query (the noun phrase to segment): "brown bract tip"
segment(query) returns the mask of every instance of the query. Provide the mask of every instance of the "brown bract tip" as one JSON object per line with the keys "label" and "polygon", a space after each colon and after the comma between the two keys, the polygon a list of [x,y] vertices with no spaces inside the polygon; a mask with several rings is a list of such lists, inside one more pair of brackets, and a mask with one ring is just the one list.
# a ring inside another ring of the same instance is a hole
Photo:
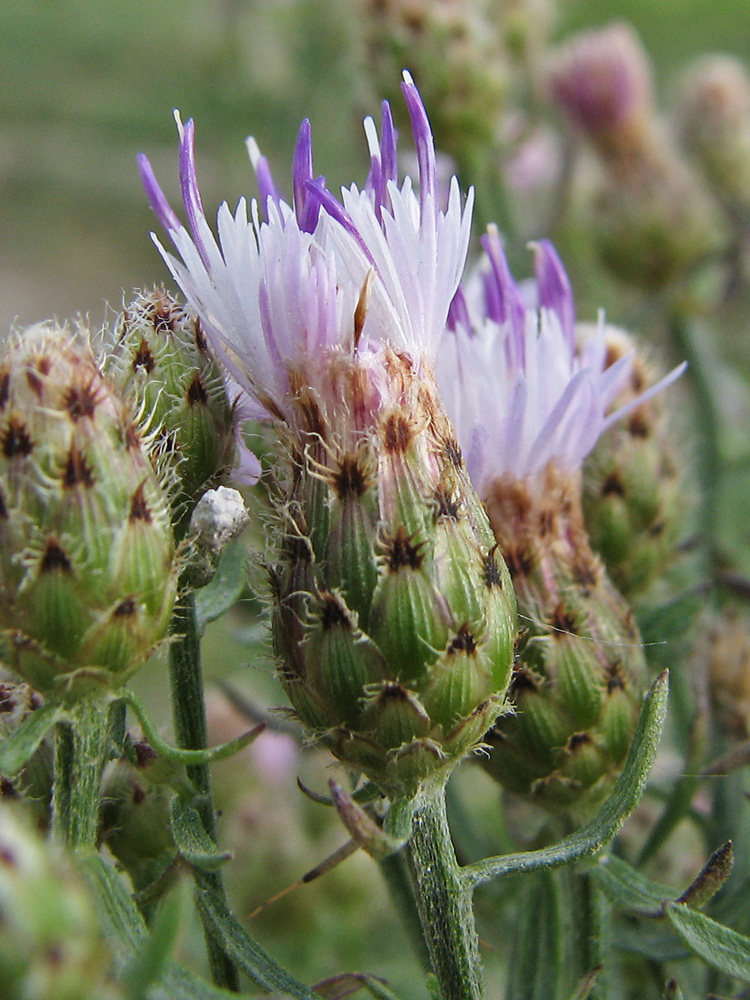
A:
{"label": "brown bract tip", "polygon": [[326,591],[319,594],[320,606],[320,618],[321,624],[324,630],[328,630],[336,627],[347,628],[351,628],[351,620],[348,611],[338,596],[331,592]]}
{"label": "brown bract tip", "polygon": [[67,573],[71,572],[72,568],[70,560],[59,542],[55,537],[50,536],[40,562],[40,568],[41,572],[52,572],[56,570]]}
{"label": "brown bract tip", "polygon": [[151,511],[146,500],[144,484],[142,483],[136,490],[131,499],[129,519],[131,523],[140,520],[151,522]]}
{"label": "brown bract tip", "polygon": [[134,357],[132,366],[134,371],[141,367],[145,368],[146,372],[150,374],[155,367],[156,362],[151,352],[150,347],[145,337],[142,337],[139,347]]}
{"label": "brown bract tip", "polygon": [[385,451],[399,455],[405,453],[414,435],[414,429],[410,420],[402,413],[391,413],[385,418],[382,428],[382,434]]}
{"label": "brown bract tip", "polygon": [[190,383],[187,390],[186,397],[188,402],[191,406],[199,404],[205,406],[208,402],[208,394],[203,383],[199,372],[196,371],[193,378]]}
{"label": "brown bract tip", "polygon": [[12,416],[3,430],[1,438],[2,451],[6,458],[25,457],[29,456],[33,450],[34,445],[26,426],[21,418]]}
{"label": "brown bract tip", "polygon": [[419,569],[423,562],[423,543],[413,544],[404,527],[400,526],[395,536],[387,542],[387,554],[389,570],[395,572],[402,568]]}

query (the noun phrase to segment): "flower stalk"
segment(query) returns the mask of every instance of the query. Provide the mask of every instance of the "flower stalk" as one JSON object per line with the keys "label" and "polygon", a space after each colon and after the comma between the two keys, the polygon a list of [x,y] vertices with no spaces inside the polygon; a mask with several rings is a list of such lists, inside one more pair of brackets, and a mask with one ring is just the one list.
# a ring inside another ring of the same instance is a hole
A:
{"label": "flower stalk", "polygon": [[415,801],[411,837],[407,850],[416,901],[433,969],[441,989],[442,1000],[482,1000],[484,993],[472,902],[472,891],[461,877],[461,872],[456,859],[447,820],[443,786],[422,793]]}
{"label": "flower stalk", "polygon": [[52,808],[52,829],[54,838],[76,852],[95,852],[97,845],[99,820],[101,776],[107,759],[110,740],[111,703],[96,696],[79,701],[68,708],[65,721],[57,722],[55,737],[55,757]]}
{"label": "flower stalk", "polygon": [[[199,634],[196,617],[194,595],[186,592],[179,597],[170,629],[173,639],[169,649],[169,663],[175,735],[179,748],[191,750],[204,750],[207,743],[207,733]],[[201,911],[207,948],[214,982],[234,991],[239,991],[239,976],[236,966],[219,941],[212,924]],[[212,840],[216,839],[215,816],[211,796],[208,764],[190,764],[185,769],[197,792],[194,806],[198,812],[206,832]],[[220,871],[202,871],[196,875],[199,889],[209,889],[225,901],[223,878]]]}

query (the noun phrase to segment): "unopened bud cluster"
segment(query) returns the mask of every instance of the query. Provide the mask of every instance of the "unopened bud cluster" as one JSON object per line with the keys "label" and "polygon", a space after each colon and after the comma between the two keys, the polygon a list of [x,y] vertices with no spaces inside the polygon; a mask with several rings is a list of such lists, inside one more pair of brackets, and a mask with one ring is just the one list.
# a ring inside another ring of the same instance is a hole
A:
{"label": "unopened bud cluster", "polygon": [[484,511],[470,485],[461,454],[429,375],[415,373],[409,360],[387,350],[378,406],[365,369],[353,358],[342,355],[330,358],[330,380],[337,390],[336,411],[327,412],[311,392],[301,388],[298,403],[308,429],[292,441],[293,484],[280,509],[285,529],[281,555],[273,571],[275,599],[273,635],[285,687],[297,712],[343,762],[366,774],[391,796],[406,796],[451,766],[477,744],[502,709],[512,661],[515,626],[515,597]]}
{"label": "unopened bud cluster", "polygon": [[[585,521],[593,549],[600,555],[613,582],[628,600],[642,596],[653,582],[660,578],[676,556],[679,533],[683,530],[688,505],[664,398],[657,394],[639,405],[604,434],[585,463],[583,474],[583,508]],[[625,406],[644,392],[656,380],[652,367],[639,351],[634,359],[628,384],[615,399],[614,408]],[[608,358],[611,364],[634,348],[633,338],[623,331],[609,328],[607,332]]]}
{"label": "unopened bud cluster", "polygon": [[0,363],[0,618],[6,665],[42,692],[65,699],[90,686],[118,686],[139,666],[165,634],[176,590],[173,536],[168,501],[150,461],[134,417],[115,395],[101,374],[85,341],[64,328],[37,326],[11,338]]}
{"label": "unopened bud cluster", "polygon": [[646,667],[640,636],[631,610],[612,585],[599,558],[592,551],[582,518],[579,476],[562,474],[551,464],[533,481],[497,481],[486,501],[491,521],[512,574],[526,636],[510,690],[516,714],[501,718],[487,738],[493,749],[484,767],[507,787],[552,810],[586,817],[613,785],[630,745],[646,684]]}
{"label": "unopened bud cluster", "polygon": [[179,534],[183,532],[195,503],[206,488],[217,484],[233,463],[235,448],[233,411],[228,398],[222,374],[202,330],[200,320],[191,309],[162,288],[139,294],[120,316],[105,348],[105,372],[113,381],[120,395],[129,401],[154,436],[153,458],[163,470],[168,471],[176,481],[173,500],[176,510]]}

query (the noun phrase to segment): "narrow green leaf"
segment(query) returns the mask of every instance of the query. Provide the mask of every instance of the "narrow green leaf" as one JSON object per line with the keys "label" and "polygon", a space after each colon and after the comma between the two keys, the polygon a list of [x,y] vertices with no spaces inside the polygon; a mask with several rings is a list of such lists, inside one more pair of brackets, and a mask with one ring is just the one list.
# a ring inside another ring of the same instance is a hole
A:
{"label": "narrow green leaf", "polygon": [[175,844],[182,858],[191,865],[203,871],[215,871],[233,857],[231,852],[221,851],[206,832],[203,822],[199,814],[189,801],[175,795],[170,804],[170,827]]}
{"label": "narrow green leaf", "polygon": [[37,749],[51,728],[63,715],[63,709],[55,703],[47,702],[29,714],[20,726],[3,739],[0,745],[0,774],[11,776],[20,770]]}
{"label": "narrow green leaf", "polygon": [[639,802],[656,753],[666,713],[668,693],[668,675],[666,671],[659,676],[646,696],[635,735],[622,772],[611,794],[594,818],[585,826],[556,845],[537,851],[490,858],[465,867],[461,873],[467,888],[473,888],[492,879],[511,874],[561,866],[596,854],[613,839],[624,822]]}
{"label": "narrow green leaf", "polygon": [[180,884],[162,900],[158,908],[147,940],[126,969],[123,975],[123,983],[127,1000],[144,1000],[147,990],[164,972],[172,954],[186,908],[188,904],[191,891],[189,881],[185,877]]}
{"label": "narrow green leaf", "polygon": [[267,954],[248,933],[216,894],[204,888],[199,888],[197,895],[198,906],[202,916],[209,920],[226,952],[243,972],[257,985],[271,992],[299,1000],[321,1000],[310,988],[299,981]]}
{"label": "narrow green leaf", "polygon": [[[122,879],[115,869],[99,855],[91,855],[80,858],[80,864],[96,895],[104,921],[104,926],[118,966],[122,970],[137,959],[141,951],[148,946],[149,933],[142,916]],[[193,973],[174,962],[169,961],[156,982],[147,989],[147,1000],[244,1000],[253,1000],[246,994],[241,995],[211,985]]]}
{"label": "narrow green leaf", "polygon": [[610,902],[620,909],[643,916],[652,917],[659,917],[663,916],[664,905],[675,898],[675,892],[668,887],[654,882],[644,876],[621,859],[613,855],[601,859],[589,869],[592,877]]}
{"label": "narrow green leaf", "polygon": [[246,553],[242,540],[238,539],[227,545],[222,553],[215,576],[208,584],[195,592],[195,601],[196,617],[198,629],[202,632],[207,624],[217,619],[232,607],[239,599],[246,583],[245,572]]}
{"label": "narrow green leaf", "polygon": [[152,749],[166,760],[187,765],[207,765],[227,758],[237,753],[255,740],[265,727],[260,724],[240,737],[215,747],[203,750],[192,750],[176,748],[162,739],[148,716],[145,707],[130,689],[123,688],[118,694],[134,712]]}
{"label": "narrow green leaf", "polygon": [[750,983],[750,939],[682,903],[669,903],[666,908],[666,914],[672,925],[692,951],[708,964],[729,975]]}

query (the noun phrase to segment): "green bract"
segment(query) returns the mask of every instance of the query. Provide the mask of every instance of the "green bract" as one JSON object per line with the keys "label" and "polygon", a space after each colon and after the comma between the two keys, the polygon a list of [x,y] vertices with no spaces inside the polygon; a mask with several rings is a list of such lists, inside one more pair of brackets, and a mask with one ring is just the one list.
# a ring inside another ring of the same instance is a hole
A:
{"label": "green bract", "polygon": [[[628,599],[641,595],[665,570],[676,555],[679,532],[683,528],[686,510],[685,485],[679,471],[662,397],[657,395],[639,406],[601,438],[583,468],[583,511],[592,546],[601,556],[613,581]],[[641,357],[636,356],[630,382],[615,402],[616,407],[625,405],[642,393],[647,386],[656,381]],[[609,355],[614,361],[635,346],[629,336],[613,330],[608,338]]]}
{"label": "green bract", "polygon": [[161,467],[176,476],[177,487],[173,495],[179,535],[184,530],[193,507],[204,490],[218,484],[233,463],[235,455],[234,416],[221,373],[195,313],[163,289],[157,288],[152,291],[140,293],[118,318],[110,343],[105,343],[104,358],[105,372],[113,381],[118,391],[139,413],[154,435],[154,457]]}
{"label": "green bract", "polygon": [[11,339],[0,364],[0,619],[6,664],[44,694],[74,700],[90,686],[116,687],[137,669],[165,634],[174,601],[177,576],[168,501],[150,462],[134,420],[103,379],[88,348],[68,330],[38,325]]}
{"label": "green bract", "polygon": [[369,374],[355,358],[343,354],[330,357],[330,384],[336,386],[335,419],[315,391],[301,387],[295,404],[305,423],[288,440],[292,479],[278,505],[284,533],[272,574],[274,595],[273,638],[284,684],[298,715],[344,763],[365,773],[393,798],[412,794],[424,782],[442,775],[480,741],[502,708],[511,667],[515,629],[515,599],[505,564],[498,552],[487,518],[471,487],[458,447],[429,375],[417,376],[408,360],[386,350],[377,405],[366,404]]}
{"label": "green bract", "polygon": [[579,477],[561,475],[551,463],[537,482],[499,480],[486,501],[490,517],[511,572],[518,599],[521,622],[529,632],[511,686],[511,698],[518,712],[500,719],[487,738],[493,749],[483,764],[508,789],[531,798],[553,812],[562,811],[583,819],[591,813],[611,788],[624,762],[636,725],[647,678],[642,645],[632,612],[612,585],[599,559],[592,553],[581,515]]}

